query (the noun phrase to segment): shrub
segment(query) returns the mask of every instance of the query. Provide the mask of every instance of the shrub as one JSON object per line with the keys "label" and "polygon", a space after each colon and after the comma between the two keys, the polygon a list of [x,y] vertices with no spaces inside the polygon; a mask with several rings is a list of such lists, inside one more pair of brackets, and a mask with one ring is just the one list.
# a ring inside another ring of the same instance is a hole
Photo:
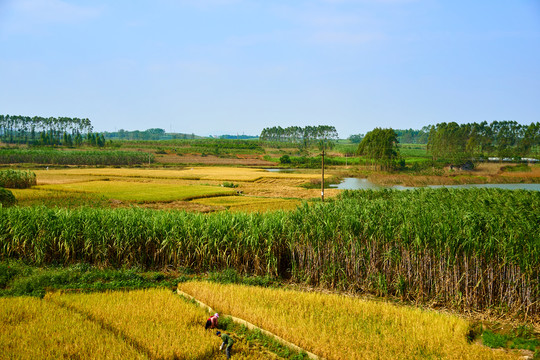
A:
{"label": "shrub", "polygon": [[0,204],[3,206],[11,206],[15,204],[16,203],[16,199],[12,192],[6,189],[0,187]]}
{"label": "shrub", "polygon": [[11,188],[15,188],[20,189],[29,188],[37,183],[36,178],[36,174],[32,172],[28,171],[13,170],[10,169],[6,170],[0,170],[0,187]]}
{"label": "shrub", "polygon": [[281,164],[290,164],[291,162],[290,156],[286,154],[282,156],[281,156],[279,160]]}

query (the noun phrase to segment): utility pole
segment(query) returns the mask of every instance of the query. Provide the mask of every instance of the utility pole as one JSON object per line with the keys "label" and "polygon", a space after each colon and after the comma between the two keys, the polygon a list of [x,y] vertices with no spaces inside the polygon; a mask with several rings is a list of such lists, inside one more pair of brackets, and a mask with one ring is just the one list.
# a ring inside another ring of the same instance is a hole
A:
{"label": "utility pole", "polygon": [[324,160],[325,152],[324,145],[325,145],[323,142],[322,157],[322,170],[321,187],[321,199],[323,203],[324,201]]}

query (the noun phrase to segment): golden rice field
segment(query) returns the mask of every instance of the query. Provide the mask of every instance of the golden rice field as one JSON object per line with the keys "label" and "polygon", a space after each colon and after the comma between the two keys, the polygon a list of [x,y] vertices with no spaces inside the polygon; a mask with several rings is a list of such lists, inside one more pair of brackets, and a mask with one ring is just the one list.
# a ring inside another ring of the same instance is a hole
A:
{"label": "golden rice field", "polygon": [[92,182],[49,185],[45,185],[39,186],[39,189],[52,190],[56,190],[72,192],[81,192],[99,194],[108,198],[129,201],[151,202],[168,201],[187,200],[195,198],[219,196],[235,194],[234,190],[227,188],[222,188],[214,186],[194,185],[183,186],[181,185],[153,183],[149,184],[140,182],[118,181],[90,181]]}
{"label": "golden rice field", "polygon": [[281,289],[256,288],[243,285],[227,285],[204,282],[188,282],[177,285],[179,289],[193,296],[216,310],[246,320],[279,336],[319,356],[329,359],[349,360],[356,359],[515,359],[520,357],[516,354],[496,352],[476,344],[469,344],[466,338],[469,328],[469,323],[460,317],[413,307],[398,306],[383,302],[365,300],[341,295],[304,292]]}
{"label": "golden rice field", "polygon": [[[224,352],[219,351],[220,340],[213,331],[203,329],[208,315],[203,309],[164,289],[153,289],[128,292],[116,292],[85,294],[77,293],[66,294],[58,293],[50,293],[42,300],[27,297],[9,298],[0,298],[0,358],[21,359],[56,359],[60,358],[101,359],[225,359]],[[273,359],[277,356],[232,334],[234,340],[233,353],[235,359]]]}
{"label": "golden rice field", "polygon": [[6,359],[60,359],[64,358],[97,359],[148,359],[146,355],[142,354],[124,341],[108,331],[104,331],[99,324],[88,320],[85,316],[68,310],[50,302],[46,302],[33,297],[19,297],[15,298],[0,298],[0,357]]}
{"label": "golden rice field", "polygon": [[[60,207],[64,201],[67,206],[88,205],[92,206],[92,198],[101,199],[100,205],[96,202],[96,206],[107,205],[103,202],[111,201],[113,206],[131,206],[135,204],[155,204],[161,209],[182,209],[207,212],[227,210],[232,211],[261,212],[280,210],[293,210],[304,200],[320,197],[320,189],[305,189],[300,185],[320,180],[320,175],[316,173],[289,173],[271,172],[261,169],[222,167],[190,167],[177,170],[164,169],[78,168],[35,170],[38,185],[30,189],[15,190],[14,194],[21,205],[35,205],[41,202]],[[336,195],[339,191],[335,189],[327,189],[326,196]],[[245,196],[234,196],[237,192]],[[223,186],[231,183],[234,187]]]}
{"label": "golden rice field", "polygon": [[261,169],[230,167],[187,167],[187,168],[175,170],[161,169],[138,169],[116,168],[84,169],[74,169],[36,170],[38,184],[45,184],[67,177],[75,178],[76,177],[88,178],[89,177],[115,177],[138,178],[171,179],[188,180],[229,181],[253,182],[264,178],[283,179],[306,179],[306,181],[320,178],[320,174],[289,173],[269,172],[265,170]]}
{"label": "golden rice field", "polygon": [[70,195],[65,192],[54,190],[38,189],[34,187],[29,189],[9,189],[19,201],[36,200],[41,199],[60,198],[64,198]]}

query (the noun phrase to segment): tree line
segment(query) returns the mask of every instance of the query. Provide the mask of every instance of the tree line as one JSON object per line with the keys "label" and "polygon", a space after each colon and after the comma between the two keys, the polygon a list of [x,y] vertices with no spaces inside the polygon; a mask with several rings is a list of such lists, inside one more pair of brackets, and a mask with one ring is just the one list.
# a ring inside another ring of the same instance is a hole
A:
{"label": "tree line", "polygon": [[[495,156],[501,159],[521,159],[530,156],[538,156],[540,152],[540,123],[532,123],[528,125],[522,125],[514,121],[495,121],[489,124],[485,121],[481,123],[458,124],[454,122],[437,124],[421,130],[415,134],[413,131],[401,132],[401,134],[420,135],[427,133],[428,137],[427,144],[427,150],[431,155],[433,161],[441,161],[460,165],[470,161],[486,159],[490,156]],[[399,155],[399,142],[398,130],[375,128],[364,136],[358,145],[357,154],[372,160],[384,170],[388,170],[404,164]]]}
{"label": "tree line", "polygon": [[396,162],[399,157],[399,151],[397,146],[398,142],[396,131],[392,129],[387,129],[375,128],[375,129],[367,133],[359,144],[357,151],[358,155],[364,156],[380,165],[381,170],[389,170],[396,167]]}
{"label": "tree line", "polygon": [[98,147],[102,139],[96,140],[97,135],[91,136],[93,127],[89,119],[85,118],[53,117],[48,117],[12,115],[0,115],[0,140],[5,143],[18,144],[53,145],[80,146],[86,138],[92,145],[92,138],[94,144]]}
{"label": "tree line", "polygon": [[324,125],[317,126],[308,126],[304,127],[294,126],[283,128],[280,126],[268,128],[264,128],[260,134],[259,139],[265,141],[280,142],[284,142],[296,144],[306,147],[314,143],[327,140],[332,141],[338,139],[338,134],[334,126]]}
{"label": "tree line", "polygon": [[427,148],[432,156],[434,161],[443,159],[458,163],[468,159],[480,159],[490,156],[496,156],[500,158],[519,158],[540,154],[540,121],[529,125],[522,125],[514,121],[494,121],[489,124],[485,121],[480,123],[458,124],[454,122],[437,124],[430,127]]}
{"label": "tree line", "polygon": [[195,134],[173,133],[167,133],[164,129],[158,128],[151,128],[143,131],[136,130],[132,131],[121,129],[117,131],[111,132],[104,132],[106,139],[113,140],[131,140],[142,141],[149,140],[153,141],[166,140],[189,140],[201,138]]}
{"label": "tree line", "polygon": [[[419,130],[409,129],[394,129],[397,137],[397,141],[402,144],[427,144],[429,135],[429,126],[426,126]],[[348,137],[349,141],[354,144],[359,144],[365,136],[364,134],[353,134]]]}

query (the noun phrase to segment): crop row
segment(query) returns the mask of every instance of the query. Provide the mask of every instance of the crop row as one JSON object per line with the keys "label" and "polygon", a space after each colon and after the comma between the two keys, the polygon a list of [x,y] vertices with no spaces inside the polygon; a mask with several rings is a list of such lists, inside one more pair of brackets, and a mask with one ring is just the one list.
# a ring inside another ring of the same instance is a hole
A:
{"label": "crop row", "polygon": [[133,165],[146,163],[154,161],[154,155],[143,152],[115,151],[79,151],[75,150],[71,151],[28,149],[0,149],[0,164],[13,164],[28,163],[54,165]]}
{"label": "crop row", "polygon": [[137,265],[152,268],[170,265],[187,267],[197,271],[232,268],[242,273],[288,277],[295,281],[345,290],[375,292],[382,295],[396,295],[409,300],[432,301],[462,308],[482,309],[500,307],[529,314],[538,314],[540,309],[540,237],[537,230],[540,219],[540,193],[491,189],[421,189],[412,191],[366,191],[346,192],[336,201],[302,206],[295,211],[260,214],[226,213],[208,215],[182,212],[165,212],[137,209],[90,209],[10,208],[0,209],[0,256],[28,259],[38,264],[87,262],[104,265],[121,266]]}

